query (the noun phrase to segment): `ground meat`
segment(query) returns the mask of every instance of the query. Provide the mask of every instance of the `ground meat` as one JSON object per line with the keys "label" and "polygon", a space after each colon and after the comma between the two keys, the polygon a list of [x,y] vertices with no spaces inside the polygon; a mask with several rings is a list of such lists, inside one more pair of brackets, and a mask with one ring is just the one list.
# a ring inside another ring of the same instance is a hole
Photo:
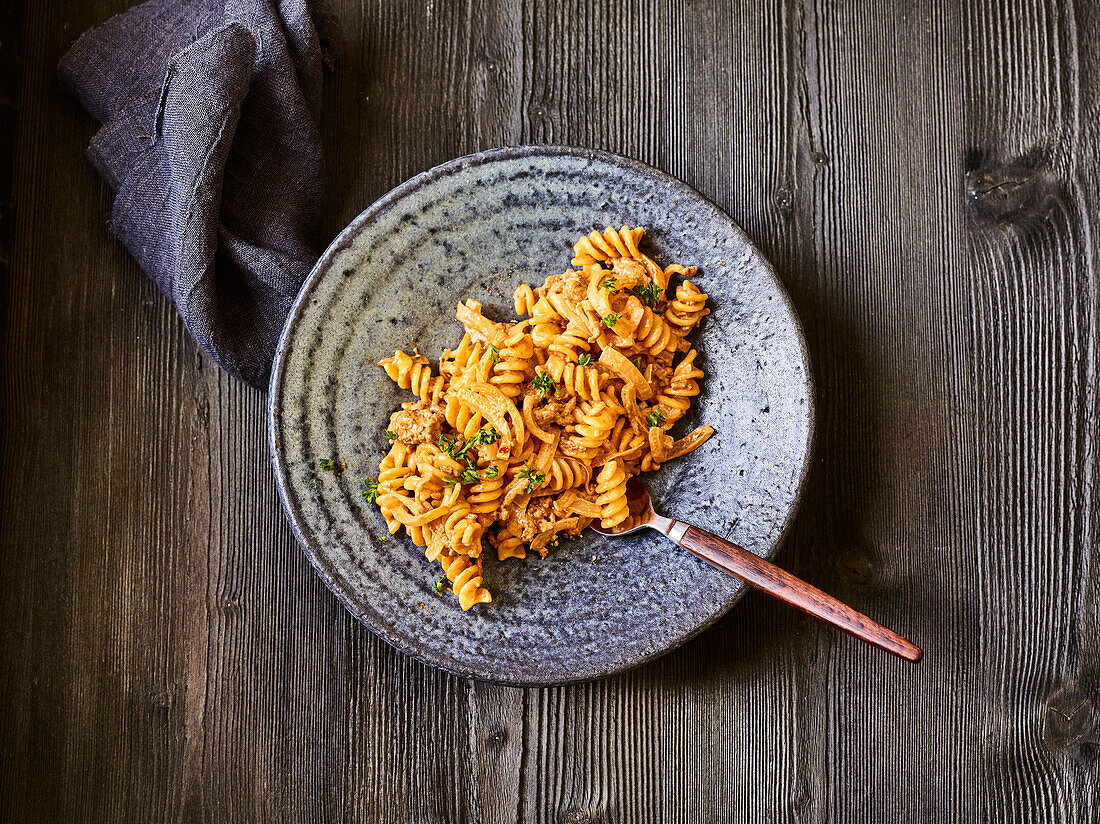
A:
{"label": "ground meat", "polygon": [[588,458],[588,449],[571,438],[563,438],[559,444],[559,450],[564,454],[571,457],[584,458]]}
{"label": "ground meat", "polygon": [[533,412],[534,419],[540,426],[549,423],[555,423],[563,426],[573,422],[574,418],[573,412],[576,406],[576,397],[571,397],[566,401],[554,400],[547,401],[543,406],[536,408]]}
{"label": "ground meat", "polygon": [[652,383],[657,384],[666,384],[670,379],[674,371],[671,367],[658,363],[654,363],[652,369]]}
{"label": "ground meat", "polygon": [[551,514],[551,497],[542,497],[532,501],[528,507],[525,514],[519,521],[522,528],[522,536],[525,541],[530,541],[533,537],[550,528],[554,524],[554,519]]}
{"label": "ground meat", "polygon": [[645,268],[641,264],[634,260],[626,258],[617,258],[612,261],[612,270],[615,276],[617,289],[629,290],[639,285],[646,283],[648,279]]}
{"label": "ground meat", "polygon": [[579,302],[587,297],[587,280],[583,273],[571,270],[564,273],[550,276],[546,282],[547,293],[554,295],[559,294],[571,302]]}
{"label": "ground meat", "polygon": [[693,378],[675,377],[669,384],[669,391],[673,393],[684,394],[697,390],[698,386]]}
{"label": "ground meat", "polygon": [[432,442],[440,432],[444,418],[444,410],[438,406],[431,405],[424,399],[396,413],[391,417],[390,428],[396,435],[396,440],[410,446]]}

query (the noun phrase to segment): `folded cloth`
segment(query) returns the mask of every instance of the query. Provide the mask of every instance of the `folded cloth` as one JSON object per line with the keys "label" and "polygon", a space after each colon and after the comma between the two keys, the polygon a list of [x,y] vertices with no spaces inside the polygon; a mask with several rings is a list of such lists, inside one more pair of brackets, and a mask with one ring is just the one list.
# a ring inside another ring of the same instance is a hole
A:
{"label": "folded cloth", "polygon": [[331,68],[339,51],[340,31],[334,15],[318,0],[150,0],[81,35],[58,67],[63,84],[102,125],[87,151],[90,161],[116,192],[111,229],[175,306],[198,345],[225,369],[258,387],[265,387],[280,332],[292,303],[316,259],[324,179],[322,145],[318,129],[323,63]]}

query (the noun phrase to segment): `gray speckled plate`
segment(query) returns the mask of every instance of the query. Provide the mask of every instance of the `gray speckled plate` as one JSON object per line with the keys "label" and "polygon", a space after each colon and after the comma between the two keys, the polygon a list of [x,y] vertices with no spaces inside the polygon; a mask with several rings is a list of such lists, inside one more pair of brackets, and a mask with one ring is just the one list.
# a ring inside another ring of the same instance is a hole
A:
{"label": "gray speckled plate", "polygon": [[[428,663],[464,676],[517,685],[563,683],[604,676],[644,662],[684,642],[726,612],[744,591],[742,583],[694,558],[652,532],[612,540],[589,532],[558,547],[546,560],[485,561],[493,602],[463,614],[452,594],[436,595],[431,586],[441,572],[406,537],[377,541],[387,533],[380,513],[361,499],[362,479],[373,476],[389,444],[383,435],[390,413],[408,398],[373,363],[402,347],[435,357],[462,336],[454,305],[469,296],[482,302],[489,317],[512,318],[511,294],[518,282],[541,283],[546,275],[568,269],[575,238],[594,229],[625,224],[646,226],[649,251],[657,261],[699,265],[698,284],[709,293],[711,310],[694,338],[707,376],[692,412],[673,434],[706,422],[718,432],[704,447],[644,478],[660,511],[732,539],[764,557],[773,554],[797,503],[813,437],[812,388],[804,339],[788,298],[772,269],[733,220],[689,187],[641,163],[593,150],[536,146],[487,151],[445,163],[399,186],[358,216],[322,256],[302,290],[285,327],[273,368],[269,404],[271,448],[280,494],[293,530],[324,581],[355,616],[396,648]],[[349,468],[338,474],[317,469],[320,458],[345,458]]]}

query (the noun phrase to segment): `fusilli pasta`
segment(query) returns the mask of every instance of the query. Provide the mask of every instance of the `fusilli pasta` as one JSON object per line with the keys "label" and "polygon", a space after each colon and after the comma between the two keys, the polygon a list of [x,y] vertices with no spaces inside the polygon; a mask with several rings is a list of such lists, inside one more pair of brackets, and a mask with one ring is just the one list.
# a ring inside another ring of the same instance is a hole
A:
{"label": "fusilli pasta", "polygon": [[485,318],[477,301],[460,303],[455,314],[466,330],[456,349],[443,351],[436,376],[427,358],[399,351],[379,363],[392,380],[418,397],[393,414],[386,435],[393,442],[379,469],[376,501],[392,534],[403,526],[415,544],[425,547],[428,558],[439,562],[463,610],[492,600],[484,581],[483,546],[495,548],[498,560],[526,557],[528,548],[545,556],[560,535],[576,535],[594,521],[611,528],[629,518],[625,486],[631,477],[696,448],[714,432],[701,426],[677,441],[667,431],[687,413],[703,373],[686,338],[708,312],[707,295],[689,280],[696,268],[673,264],[663,269],[639,249],[645,230],[625,226],[583,236],[574,246],[573,269],[548,277],[541,286],[521,285],[514,294],[514,310],[530,319],[506,323]]}

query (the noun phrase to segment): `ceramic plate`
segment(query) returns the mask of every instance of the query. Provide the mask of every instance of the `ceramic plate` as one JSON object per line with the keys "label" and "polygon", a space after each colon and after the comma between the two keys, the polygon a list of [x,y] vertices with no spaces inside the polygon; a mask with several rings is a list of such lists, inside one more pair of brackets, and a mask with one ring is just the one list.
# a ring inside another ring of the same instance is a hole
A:
{"label": "ceramic plate", "polygon": [[[401,348],[435,357],[462,337],[454,306],[474,297],[494,319],[513,319],[511,295],[518,282],[541,283],[546,275],[568,269],[575,239],[595,229],[626,224],[647,228],[647,250],[657,262],[699,266],[695,282],[710,295],[710,312],[693,338],[707,377],[693,409],[672,434],[706,423],[718,432],[705,446],[644,478],[660,511],[729,538],[762,556],[772,556],[795,509],[812,442],[812,388],[805,344],[788,296],[768,263],[729,217],[688,186],[638,162],[591,150],[537,146],[492,150],[451,161],[403,183],[359,215],[322,256],[297,299],[277,350],[269,398],[271,450],[281,499],[295,534],[326,584],[358,619],[399,650],[432,665],[468,677],[516,685],[563,683],[606,676],[646,661],[682,643],[725,613],[743,593],[744,585],[650,532],[612,540],[590,532],[562,544],[545,559],[486,561],[486,581],[494,600],[463,613],[453,594],[432,591],[441,570],[404,536],[389,538],[381,513],[361,498],[363,479],[374,476],[389,445],[383,434],[392,411],[411,397],[397,389],[374,363]],[[339,473],[319,470],[321,459],[345,460],[348,467]]]}

